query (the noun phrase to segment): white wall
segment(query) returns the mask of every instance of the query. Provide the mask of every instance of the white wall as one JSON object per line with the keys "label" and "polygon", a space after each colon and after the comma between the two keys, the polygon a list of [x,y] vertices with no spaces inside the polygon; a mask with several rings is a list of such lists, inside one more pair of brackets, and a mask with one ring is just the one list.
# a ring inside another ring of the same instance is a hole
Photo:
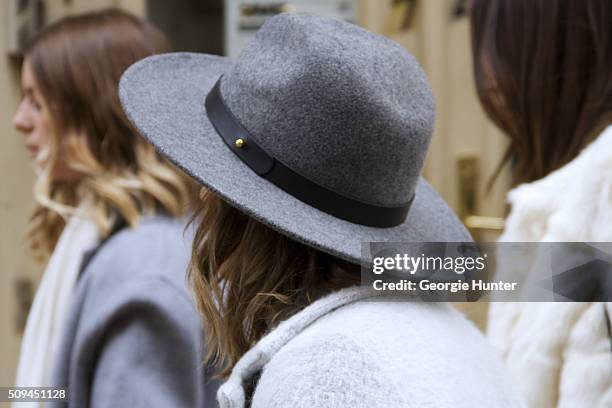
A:
{"label": "white wall", "polygon": [[[7,39],[7,31],[3,29],[0,33],[0,323],[2,328],[0,338],[0,386],[7,386],[13,384],[14,368],[18,354],[19,338],[16,327],[15,277],[36,278],[38,269],[30,259],[25,248],[24,230],[32,204],[31,191],[33,180],[33,173],[19,134],[12,129],[11,124],[12,116],[20,100],[18,65],[6,56]],[[7,28],[8,10],[8,2],[4,1],[0,3],[0,19],[2,28]]]}

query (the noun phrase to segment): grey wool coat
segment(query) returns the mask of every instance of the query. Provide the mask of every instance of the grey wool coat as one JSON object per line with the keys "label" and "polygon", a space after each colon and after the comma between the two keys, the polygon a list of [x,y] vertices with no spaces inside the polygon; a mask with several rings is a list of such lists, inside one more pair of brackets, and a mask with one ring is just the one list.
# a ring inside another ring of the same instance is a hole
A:
{"label": "grey wool coat", "polygon": [[[218,401],[221,408],[243,408],[249,405],[253,408],[520,408],[524,405],[500,361],[479,331],[448,303],[431,303],[385,298],[364,288],[349,288],[331,294],[315,302],[283,322],[263,338],[236,363],[229,378],[219,389]],[[252,396],[245,384],[252,384],[259,377]]]}
{"label": "grey wool coat", "polygon": [[76,287],[53,377],[53,385],[69,387],[70,402],[51,405],[55,407],[95,408],[214,407],[217,383],[202,362],[204,349],[200,322],[186,283],[186,274],[189,258],[190,236],[184,234],[184,221],[157,216],[143,218],[136,229],[124,228],[109,238],[95,254],[82,272]]}

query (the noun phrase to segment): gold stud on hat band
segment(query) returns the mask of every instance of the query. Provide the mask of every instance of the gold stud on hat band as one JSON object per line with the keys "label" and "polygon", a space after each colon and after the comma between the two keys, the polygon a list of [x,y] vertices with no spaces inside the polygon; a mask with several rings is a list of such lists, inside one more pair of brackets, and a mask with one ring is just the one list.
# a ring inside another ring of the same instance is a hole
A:
{"label": "gold stud on hat band", "polygon": [[405,221],[414,198],[414,193],[408,201],[391,207],[382,206],[361,201],[327,188],[297,173],[285,165],[258,145],[257,138],[251,135],[247,129],[243,127],[225,103],[220,92],[221,77],[206,97],[205,106],[208,118],[220,137],[237,157],[256,174],[305,204],[338,218],[354,223],[373,227],[384,228],[398,226]]}

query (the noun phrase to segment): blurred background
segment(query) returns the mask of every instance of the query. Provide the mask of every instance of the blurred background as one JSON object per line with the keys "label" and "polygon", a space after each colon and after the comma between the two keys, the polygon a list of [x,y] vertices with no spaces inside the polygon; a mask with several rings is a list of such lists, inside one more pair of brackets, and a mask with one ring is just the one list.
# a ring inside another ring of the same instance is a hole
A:
{"label": "blurred background", "polygon": [[[477,100],[473,81],[469,29],[466,0],[147,0],[1,0],[0,8],[0,296],[0,386],[12,386],[22,332],[42,267],[32,261],[25,247],[24,231],[33,202],[32,192],[33,172],[20,135],[12,128],[11,121],[20,100],[20,51],[29,38],[38,30],[64,16],[109,7],[121,8],[151,21],[169,36],[175,50],[213,53],[235,57],[268,17],[281,12],[308,12],[342,18],[397,41],[418,59],[428,75],[437,103],[437,117],[435,133],[425,167],[425,176],[459,214],[477,239],[483,241],[494,240],[502,227],[501,220],[506,210],[505,193],[509,186],[509,176],[504,170],[491,189],[487,192],[487,184],[505,150],[505,139],[486,118]],[[484,305],[466,309],[479,326],[483,327]]]}

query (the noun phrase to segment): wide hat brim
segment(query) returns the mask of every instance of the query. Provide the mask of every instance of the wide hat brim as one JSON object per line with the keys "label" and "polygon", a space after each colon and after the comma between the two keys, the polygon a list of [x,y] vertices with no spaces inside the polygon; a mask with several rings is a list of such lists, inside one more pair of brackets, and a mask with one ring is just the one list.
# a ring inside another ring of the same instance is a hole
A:
{"label": "wide hat brim", "polygon": [[134,64],[122,76],[119,87],[121,103],[129,119],[160,153],[185,172],[233,206],[273,229],[307,245],[354,263],[368,262],[361,247],[363,242],[460,242],[471,241],[471,237],[454,213],[432,187],[422,179],[418,183],[414,200],[406,220],[394,228],[377,228],[360,225],[337,218],[304,203],[255,173],[232,152],[217,133],[207,116],[204,103],[206,96],[220,76],[231,68],[233,63],[224,57],[192,53],[171,53],[149,57]]}

